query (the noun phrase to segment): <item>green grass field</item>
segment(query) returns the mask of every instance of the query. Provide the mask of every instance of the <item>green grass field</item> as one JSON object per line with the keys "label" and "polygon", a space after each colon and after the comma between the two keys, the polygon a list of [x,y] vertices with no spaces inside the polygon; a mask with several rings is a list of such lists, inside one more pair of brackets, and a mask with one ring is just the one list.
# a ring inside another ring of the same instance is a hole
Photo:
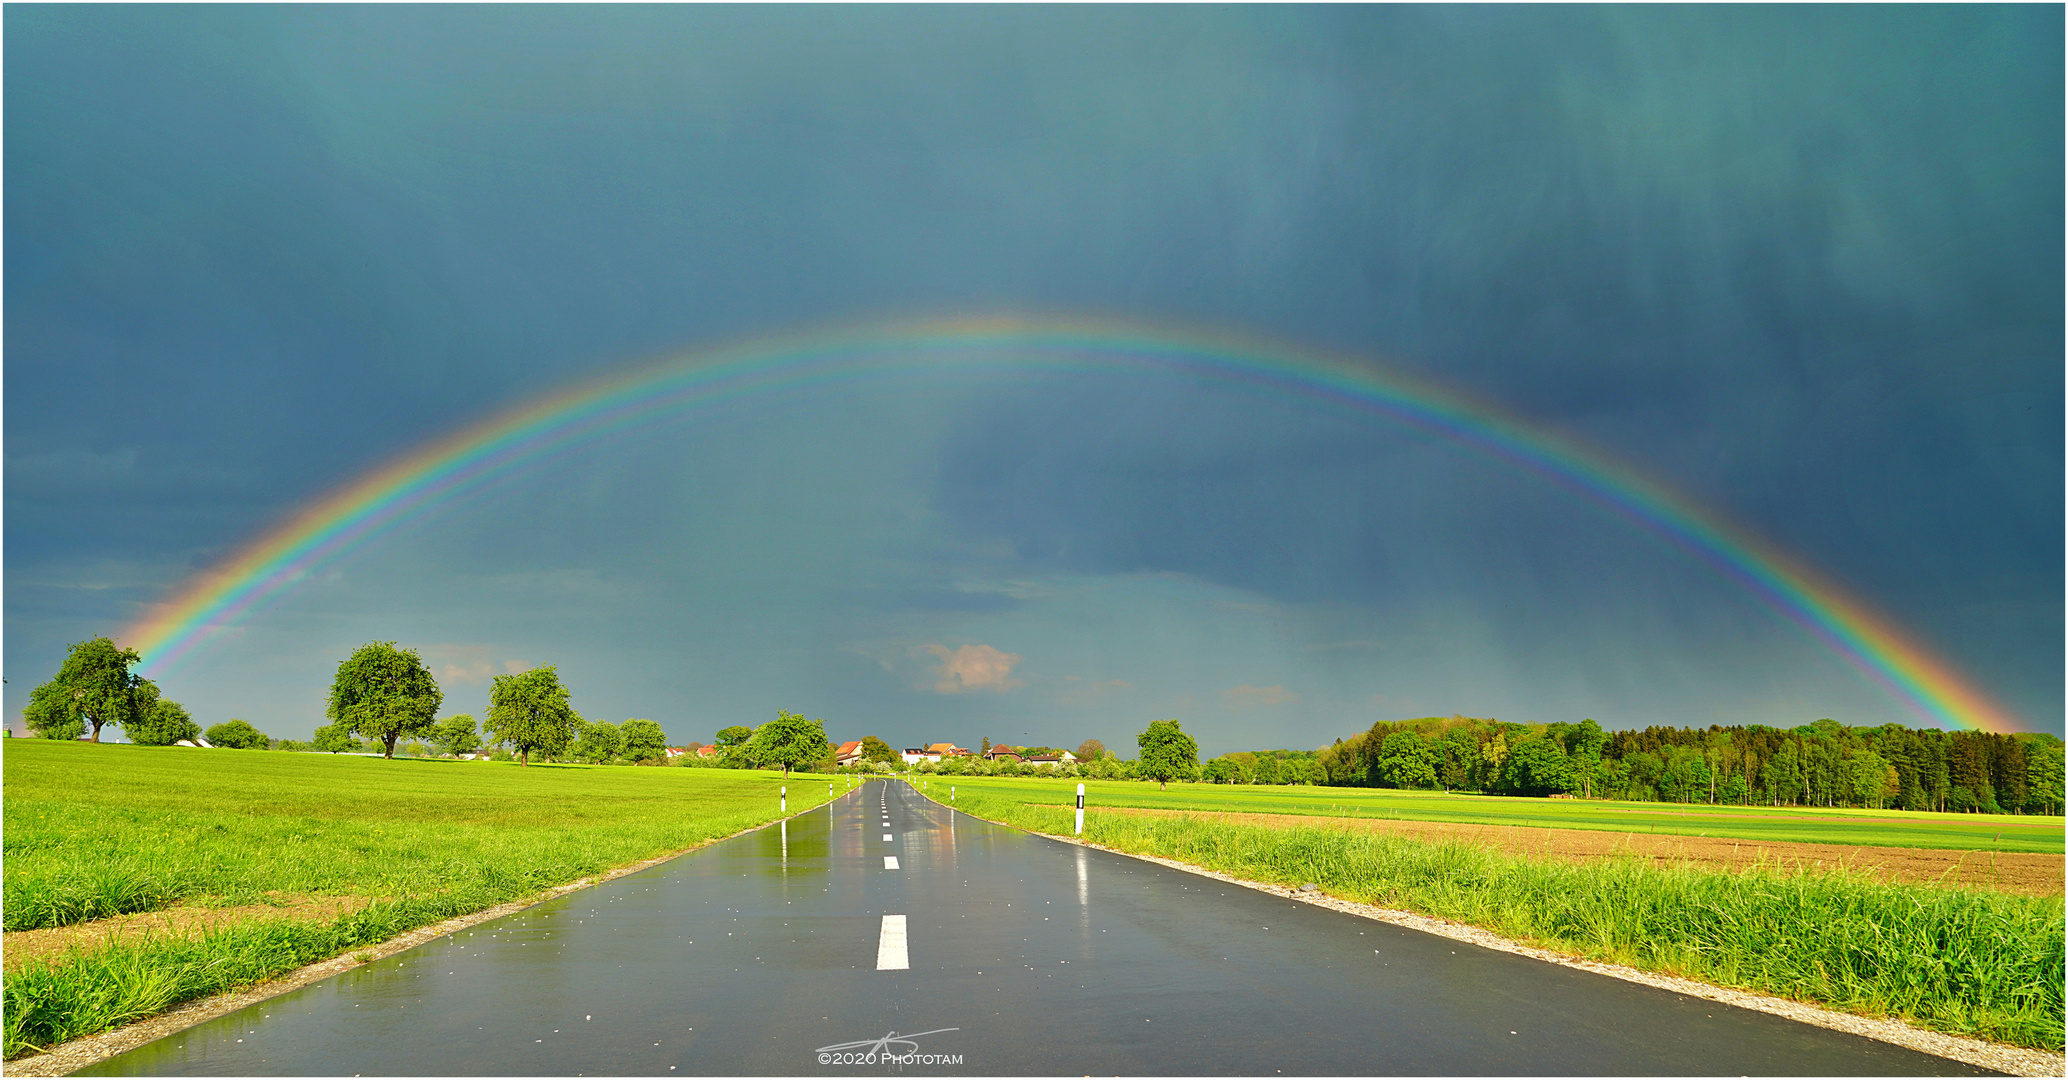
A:
{"label": "green grass field", "polygon": [[[1753,840],[2017,852],[2064,853],[2064,819],[2059,817],[1925,813],[1908,811],[1691,805],[1504,797],[1386,789],[1297,786],[1172,784],[1166,791],[1146,782],[1086,781],[1088,805],[1216,812],[1241,812],[1531,826],[1648,834],[1703,835]],[[935,777],[926,779],[944,799],[950,784],[962,791],[992,793],[1023,792],[1026,801],[1066,803],[1074,799],[1075,779]]]}
{"label": "green grass field", "polygon": [[[1267,827],[1192,816],[1105,815],[1088,813],[1085,839],[1116,850],[1164,857],[1254,880],[1290,885],[1313,881],[1332,895],[1467,923],[1561,952],[1793,998],[1873,1016],[1896,1015],[1928,1027],[2052,1050],[2063,1046],[2064,915],[2062,898],[2017,896],[1988,890],[1892,885],[1842,871],[1791,874],[1765,870],[1718,872],[1619,857],[1576,863],[1512,855],[1457,841],[1434,842],[1338,828],[1297,825]],[[927,793],[945,803],[954,784],[956,808],[981,818],[1055,835],[1070,834],[1073,785],[1041,780],[933,778]],[[1117,783],[1088,789],[1091,805],[1153,805],[1155,789]],[[1167,796],[1199,798],[1207,811],[1253,809],[1254,789],[1229,793],[1172,789]],[[1789,838],[1824,838],[1814,831]]]}
{"label": "green grass field", "polygon": [[[185,903],[215,906],[271,903],[311,896],[370,896],[373,906],[329,923],[264,918],[193,938],[120,943],[5,977],[5,1056],[108,1029],[200,995],[231,989],[443,919],[516,899],[602,871],[682,849],[777,819],[780,774],[722,770],[485,763],[17,740],[4,745],[4,914],[7,931],[54,926]],[[792,814],[827,802],[827,777],[793,776],[788,785]]]}

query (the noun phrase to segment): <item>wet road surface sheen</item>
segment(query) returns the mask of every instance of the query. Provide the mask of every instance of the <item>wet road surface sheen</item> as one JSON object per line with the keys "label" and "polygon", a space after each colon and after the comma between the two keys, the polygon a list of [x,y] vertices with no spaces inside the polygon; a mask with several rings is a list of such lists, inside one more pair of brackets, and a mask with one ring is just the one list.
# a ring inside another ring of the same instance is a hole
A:
{"label": "wet road surface sheen", "polygon": [[436,941],[149,1044],[84,1071],[87,1075],[832,1075],[885,1072],[885,1064],[842,1064],[869,1046],[820,1054],[823,1048],[921,1032],[891,1051],[923,1054],[899,1071],[942,1074],[1975,1075],[1985,1071],[1881,1043],[1398,928],[1126,858],[974,821],[931,803],[901,782],[871,782],[826,808]]}

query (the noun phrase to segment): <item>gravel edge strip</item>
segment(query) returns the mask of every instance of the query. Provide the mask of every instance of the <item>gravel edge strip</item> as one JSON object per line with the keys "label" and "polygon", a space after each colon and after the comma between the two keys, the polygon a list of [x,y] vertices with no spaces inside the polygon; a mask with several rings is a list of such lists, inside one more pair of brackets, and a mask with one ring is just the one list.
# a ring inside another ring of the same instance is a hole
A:
{"label": "gravel edge strip", "polygon": [[358,956],[368,954],[375,960],[398,954],[442,936],[515,913],[565,895],[655,866],[701,849],[817,810],[813,808],[600,874],[548,889],[538,894],[410,931],[375,945],[309,965],[246,989],[186,1002],[167,1011],[121,1027],[59,1045],[43,1053],[26,1056],[0,1065],[0,1077],[59,1077],[182,1030],[319,981],[361,965]]}
{"label": "gravel edge strip", "polygon": [[1250,880],[1175,860],[1121,850],[1072,837],[1022,830],[1060,842],[1093,848],[1352,915],[1409,928],[1450,939],[1777,1016],[1818,1027],[1849,1033],[1964,1063],[2023,1077],[2061,1077],[2068,1074],[2068,1056],[1919,1028],[1901,1020],[1869,1018],[1790,1000],[1568,955],[1529,946],[1475,926],[1330,896],[1323,892],[1304,893],[1295,888]]}

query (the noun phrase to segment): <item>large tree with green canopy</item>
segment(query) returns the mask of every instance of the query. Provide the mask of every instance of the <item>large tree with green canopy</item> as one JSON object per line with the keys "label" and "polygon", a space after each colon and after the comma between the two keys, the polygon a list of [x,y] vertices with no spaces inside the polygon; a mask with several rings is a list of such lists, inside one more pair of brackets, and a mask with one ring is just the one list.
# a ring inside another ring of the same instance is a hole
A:
{"label": "large tree with green canopy", "polygon": [[1136,770],[1139,775],[1158,780],[1160,788],[1166,787],[1169,780],[1191,775],[1198,767],[1197,741],[1182,731],[1176,719],[1154,721],[1138,737],[1139,756]]}
{"label": "large tree with green canopy", "polygon": [[403,737],[418,738],[431,733],[443,697],[435,679],[414,650],[400,648],[393,642],[372,642],[362,646],[338,666],[325,715],[348,732],[383,744],[387,758],[391,760],[398,740]]}
{"label": "large tree with green canopy", "polygon": [[811,764],[824,756],[827,746],[823,720],[809,720],[800,715],[779,710],[778,718],[757,729],[745,748],[749,758],[760,766],[781,765],[786,779],[792,768]]}
{"label": "large tree with green canopy", "polygon": [[619,726],[620,740],[619,755],[635,763],[664,759],[667,743],[665,732],[656,722],[647,719],[631,718]]}
{"label": "large tree with green canopy", "polygon": [[107,636],[72,645],[59,671],[50,681],[34,689],[23,716],[26,724],[42,738],[74,739],[91,727],[91,741],[98,743],[102,728],[110,722],[125,729],[137,719],[135,681],[128,668],[141,659],[136,650],[117,647]]}
{"label": "large tree with green canopy", "polygon": [[497,675],[491,684],[489,714],[483,729],[499,744],[506,744],[519,754],[521,764],[528,766],[530,753],[539,752],[551,757],[563,755],[582,729],[584,721],[569,705],[569,692],[558,679],[556,669],[551,665],[516,674]]}

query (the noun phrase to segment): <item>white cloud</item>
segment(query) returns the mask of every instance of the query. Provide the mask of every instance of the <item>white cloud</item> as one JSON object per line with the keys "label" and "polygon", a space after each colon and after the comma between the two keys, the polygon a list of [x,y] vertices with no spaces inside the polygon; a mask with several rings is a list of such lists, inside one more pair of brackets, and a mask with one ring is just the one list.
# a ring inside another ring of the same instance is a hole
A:
{"label": "white cloud", "polygon": [[1223,707],[1235,710],[1241,710],[1294,704],[1301,700],[1301,695],[1288,689],[1282,685],[1263,687],[1244,684],[1219,691]]}
{"label": "white cloud", "polygon": [[497,674],[522,672],[534,666],[525,661],[512,659],[495,660],[496,647],[490,645],[468,644],[443,644],[424,647],[421,651],[426,663],[441,684],[458,684],[462,685],[487,683]]}
{"label": "white cloud", "polygon": [[927,644],[916,651],[932,655],[942,662],[935,669],[936,680],[931,687],[936,693],[949,694],[980,690],[1002,692],[1025,686],[1023,681],[1012,677],[1013,668],[1025,658],[1021,655],[1003,652],[991,646],[982,644],[963,645],[953,650],[938,644]]}

